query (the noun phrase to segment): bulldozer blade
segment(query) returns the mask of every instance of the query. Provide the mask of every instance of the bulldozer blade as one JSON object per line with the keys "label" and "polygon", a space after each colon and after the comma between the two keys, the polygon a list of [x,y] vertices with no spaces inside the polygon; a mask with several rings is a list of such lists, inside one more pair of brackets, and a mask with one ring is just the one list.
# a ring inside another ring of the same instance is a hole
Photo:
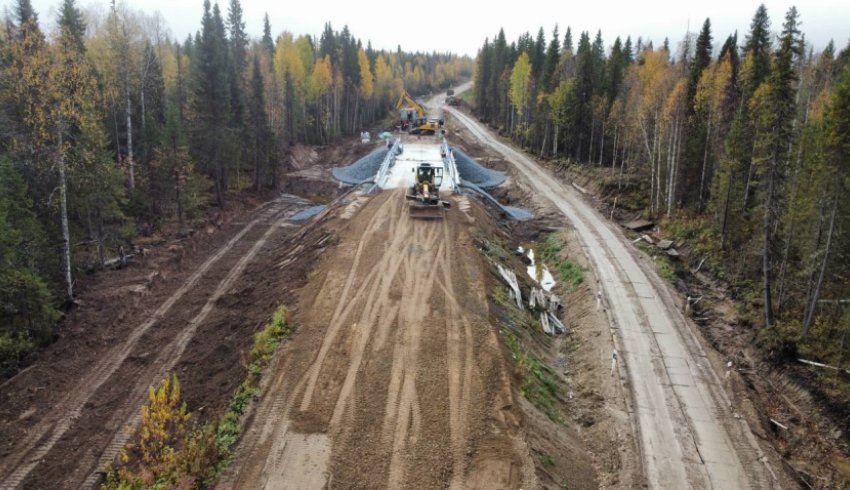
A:
{"label": "bulldozer blade", "polygon": [[418,219],[443,219],[444,215],[443,206],[428,205],[417,203],[410,203],[409,208],[411,218]]}

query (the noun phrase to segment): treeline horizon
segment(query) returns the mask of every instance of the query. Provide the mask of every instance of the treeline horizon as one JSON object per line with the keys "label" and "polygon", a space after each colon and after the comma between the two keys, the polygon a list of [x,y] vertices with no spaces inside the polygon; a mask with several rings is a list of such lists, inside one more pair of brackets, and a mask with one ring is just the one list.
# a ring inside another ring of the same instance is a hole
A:
{"label": "treeline horizon", "polygon": [[206,208],[224,205],[230,194],[252,188],[258,191],[278,188],[292,144],[329,144],[387,119],[403,87],[415,95],[443,89],[472,76],[473,60],[446,53],[412,53],[371,49],[345,27],[338,31],[328,23],[318,38],[284,31],[275,35],[266,14],[262,37],[253,40],[246,33],[240,0],[227,0],[226,13],[216,4],[198,0],[199,31],[183,40],[169,38],[162,15],[149,15],[116,2],[100,17],[83,14],[75,0],[61,0],[54,31],[43,32],[30,0],[16,0],[0,26],[0,373],[12,373],[32,351],[52,340],[61,311],[73,302],[76,276],[129,252],[137,238],[152,240],[164,233],[184,232],[204,217]]}
{"label": "treeline horizon", "polygon": [[621,37],[606,45],[602,32],[573,34],[568,26],[563,37],[556,27],[548,38],[542,27],[535,36],[527,32],[509,44],[502,30],[484,42],[477,57],[473,103],[477,116],[531,152],[562,165],[590,165],[608,168],[600,188],[622,207],[643,211],[647,218],[660,219],[665,230],[684,241],[714,275],[729,284],[732,296],[745,304],[743,322],[761,328],[758,339],[771,351],[792,357],[794,348],[823,360],[842,363],[847,359],[850,325],[850,310],[839,302],[850,298],[850,278],[844,269],[850,258],[850,125],[850,43],[839,51],[831,41],[818,53],[805,41],[797,8],[790,7],[775,35],[765,5],[755,11],[749,30],[740,39],[734,31],[715,44],[709,17],[698,33],[689,33],[674,47],[666,38],[662,46]]}

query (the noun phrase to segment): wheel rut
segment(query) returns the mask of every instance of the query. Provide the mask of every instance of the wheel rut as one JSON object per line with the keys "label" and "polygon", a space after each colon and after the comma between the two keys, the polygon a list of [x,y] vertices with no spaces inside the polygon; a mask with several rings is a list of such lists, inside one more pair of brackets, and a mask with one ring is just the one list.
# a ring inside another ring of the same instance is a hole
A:
{"label": "wheel rut", "polygon": [[[139,325],[131,329],[126,337],[79,380],[53,408],[44,413],[36,424],[0,464],[0,489],[13,489],[25,485],[32,472],[41,465],[59,465],[67,467],[65,485],[69,487],[93,487],[100,476],[96,472],[115,457],[126,439],[125,427],[138,419],[137,413],[149,386],[165,376],[167,370],[176,364],[198,325],[211,311],[215,302],[232,284],[259,249],[257,239],[263,242],[280,226],[282,217],[293,211],[285,197],[264,205],[256,211],[255,217],[242,227],[221,247],[205,261]],[[53,460],[54,451],[79,440],[80,423],[95,415],[94,409],[104,400],[121,400],[118,406],[110,409],[109,420],[100,424],[102,432],[90,436],[88,447],[77,461]],[[160,343],[170,336],[174,337],[165,349],[158,352],[152,363],[139,364],[134,360],[156,337]],[[194,319],[181,328],[173,329],[176,310],[178,316],[194,311]],[[134,384],[128,388],[125,380],[134,380]],[[210,297],[202,299],[209,290]],[[124,387],[116,390],[116,384]]]}
{"label": "wheel rut", "polygon": [[498,345],[475,339],[494,335],[489,323],[483,265],[460,215],[449,213],[444,221],[411,220],[402,192],[384,191],[363,204],[340,231],[340,243],[319,264],[317,279],[303,289],[296,319],[297,333],[279,352],[273,364],[271,376],[238,449],[236,460],[218,488],[307,488],[317,482],[328,486],[404,488],[464,487],[476,444],[485,438],[499,460],[521,468],[523,464],[514,439],[496,434],[508,431],[493,422],[495,391],[481,388],[509,384]]}

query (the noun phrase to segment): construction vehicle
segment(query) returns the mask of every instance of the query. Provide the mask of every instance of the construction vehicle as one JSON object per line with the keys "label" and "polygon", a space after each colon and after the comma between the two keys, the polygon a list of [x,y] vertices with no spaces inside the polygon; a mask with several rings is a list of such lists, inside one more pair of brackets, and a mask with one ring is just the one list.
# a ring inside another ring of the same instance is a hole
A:
{"label": "construction vehicle", "polygon": [[448,89],[446,93],[446,99],[445,97],[444,103],[451,106],[456,105],[456,100],[454,95],[455,93],[453,89]]}
{"label": "construction vehicle", "polygon": [[425,108],[409,95],[403,88],[396,106],[399,111],[399,125],[401,129],[415,135],[434,135],[443,125],[445,121],[441,118],[427,117]]}
{"label": "construction vehicle", "polygon": [[419,126],[411,127],[408,132],[413,135],[433,135],[437,133],[437,131],[441,129],[442,125],[442,120],[422,120]]}
{"label": "construction vehicle", "polygon": [[415,173],[414,183],[408,191],[406,198],[411,201],[409,205],[410,217],[420,219],[443,219],[444,209],[452,207],[449,202],[441,200],[439,194],[439,189],[442,183],[444,168],[439,164],[421,163],[411,170]]}
{"label": "construction vehicle", "polygon": [[414,100],[403,88],[396,106],[399,111],[399,120],[401,129],[406,131],[413,127],[419,127],[425,122],[426,114],[425,108]]}

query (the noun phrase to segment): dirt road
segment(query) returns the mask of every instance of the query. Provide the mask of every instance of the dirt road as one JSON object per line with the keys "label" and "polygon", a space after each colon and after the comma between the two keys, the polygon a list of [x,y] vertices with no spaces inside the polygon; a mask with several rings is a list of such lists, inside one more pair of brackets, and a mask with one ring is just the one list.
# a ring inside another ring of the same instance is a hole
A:
{"label": "dirt road", "polygon": [[357,200],[359,210],[338,217],[339,244],[323,257],[312,280],[302,291],[294,320],[299,330],[279,352],[251,422],[237,450],[237,459],[218,488],[459,488],[534,488],[534,467],[520,434],[520,417],[496,333],[489,323],[486,293],[487,270],[473,244],[468,229],[472,220],[456,208],[442,221],[410,220],[402,190],[387,190],[370,198]]}
{"label": "dirt road", "polygon": [[[175,273],[176,281],[158,279],[166,284],[152,290],[164,292],[165,296],[139,298],[134,306],[119,294],[123,288],[114,286],[115,304],[91,305],[91,309],[104,308],[123,311],[117,317],[95,310],[92,315],[96,322],[115,322],[115,338],[87,338],[85,344],[111,346],[99,353],[95,348],[54,355],[4,384],[3,436],[8,438],[0,458],[0,488],[92,488],[99,479],[98,471],[115,458],[128,437],[125,428],[138,422],[140,409],[149,387],[177,368],[189,343],[193,342],[196,353],[204,353],[204,341],[194,340],[199,328],[216,312],[214,323],[228,325],[227,311],[215,310],[271,237],[286,233],[282,227],[287,216],[304,206],[303,200],[283,196],[250,214],[249,221],[227,226],[232,236],[198,265],[188,262],[185,276]],[[127,286],[150,296],[152,276],[148,281]],[[55,379],[66,379],[63,385],[50,384]],[[215,369],[216,360],[204,367]],[[54,347],[61,351],[64,345],[61,341]],[[97,328],[101,336],[107,328]],[[220,340],[230,335],[222,331]],[[228,357],[219,350],[219,358]],[[50,390],[38,390],[46,385]]]}
{"label": "dirt road", "polygon": [[564,185],[522,153],[501,142],[474,119],[452,108],[444,108],[476,137],[512,164],[536,192],[542,204],[555,207],[571,221],[595,270],[612,317],[611,322],[621,347],[619,357],[628,375],[646,480],[653,488],[764,488],[773,486],[775,481],[770,467],[763,463],[763,455],[745,421],[734,417],[720,377],[714,370],[693,329],[684,318],[669,291],[649,265],[642,263],[620,233],[570,188]]}

